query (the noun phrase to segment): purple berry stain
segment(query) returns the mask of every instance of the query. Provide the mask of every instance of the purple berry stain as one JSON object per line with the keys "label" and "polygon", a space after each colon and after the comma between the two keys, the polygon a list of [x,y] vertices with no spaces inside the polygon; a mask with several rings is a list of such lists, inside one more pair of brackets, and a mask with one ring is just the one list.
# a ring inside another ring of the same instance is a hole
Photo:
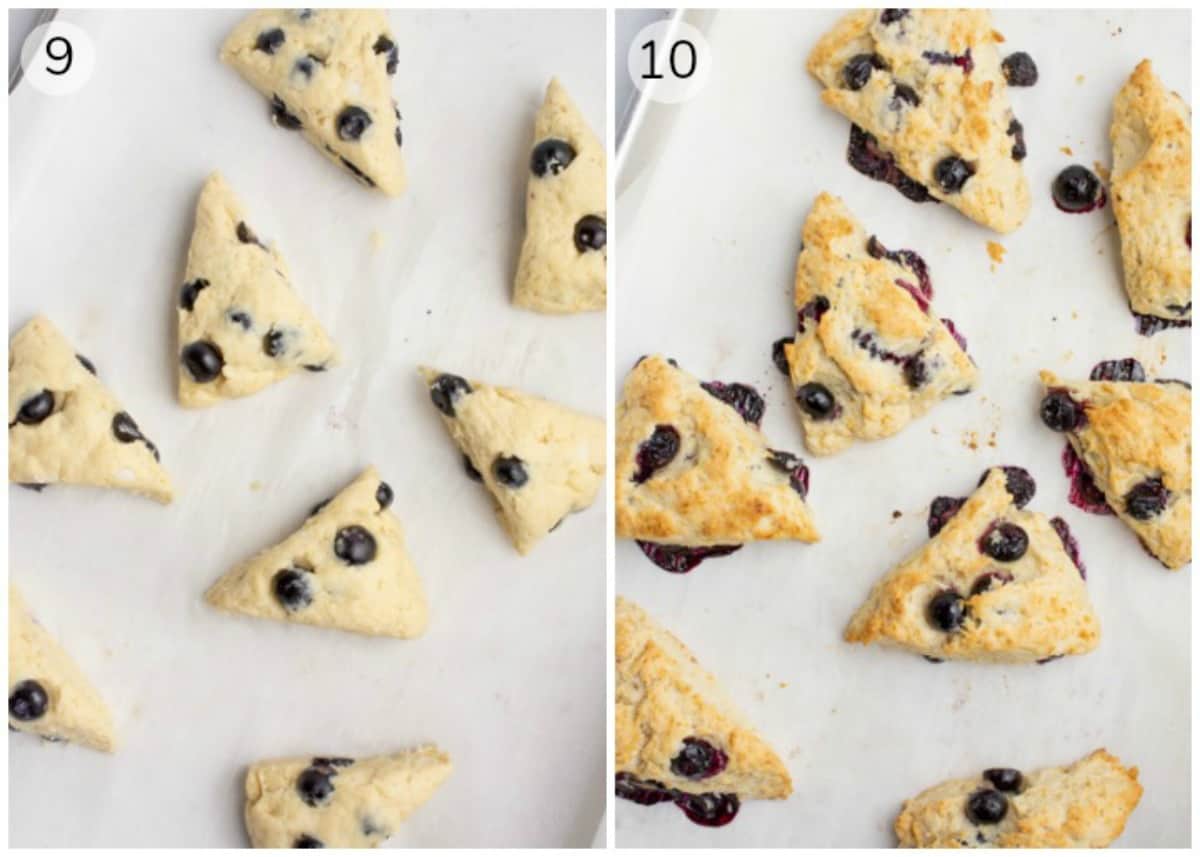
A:
{"label": "purple berry stain", "polygon": [[740,549],[743,545],[719,545],[694,547],[662,544],[638,540],[637,543],[648,559],[661,568],[671,573],[682,574],[690,572],[706,559],[729,555]]}
{"label": "purple berry stain", "polygon": [[765,401],[755,388],[741,383],[727,383],[716,381],[702,382],[700,386],[711,395],[733,408],[749,424],[759,427],[765,411]]}
{"label": "purple berry stain", "polygon": [[1056,516],[1050,520],[1050,524],[1058,535],[1066,552],[1080,573],[1081,578],[1086,579],[1086,568],[1080,554],[1079,544],[1071,532],[1069,526],[1063,518]]}
{"label": "purple berry stain", "polygon": [[890,184],[909,200],[918,203],[939,201],[930,195],[927,188],[900,170],[893,156],[880,148],[875,137],[860,127],[852,123],[847,152],[847,160],[855,170],[873,179]]}
{"label": "purple berry stain", "polygon": [[1068,441],[1062,454],[1062,466],[1070,481],[1068,500],[1071,504],[1090,513],[1100,515],[1112,515],[1113,511],[1106,501],[1102,491],[1098,488],[1090,471],[1074,450],[1073,446]]}

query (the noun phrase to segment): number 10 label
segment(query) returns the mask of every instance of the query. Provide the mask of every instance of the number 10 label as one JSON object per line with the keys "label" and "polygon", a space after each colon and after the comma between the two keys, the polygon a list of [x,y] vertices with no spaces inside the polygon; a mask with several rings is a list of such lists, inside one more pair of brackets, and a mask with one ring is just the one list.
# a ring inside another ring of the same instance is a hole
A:
{"label": "number 10 label", "polygon": [[679,19],[657,22],[642,29],[632,41],[627,58],[628,72],[638,90],[654,101],[673,104],[688,101],[706,86],[711,71],[712,55],[704,34],[694,26]]}

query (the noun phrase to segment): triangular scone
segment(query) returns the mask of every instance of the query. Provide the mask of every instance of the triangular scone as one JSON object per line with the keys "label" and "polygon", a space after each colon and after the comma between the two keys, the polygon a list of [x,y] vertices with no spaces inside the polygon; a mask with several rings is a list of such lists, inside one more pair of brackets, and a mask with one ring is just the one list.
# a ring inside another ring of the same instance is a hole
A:
{"label": "triangular scone", "polygon": [[1115,97],[1110,135],[1113,147],[1112,191],[1114,211],[1119,228],[1126,289],[1133,312],[1175,324],[1142,323],[1145,333],[1191,321],[1191,144],[1190,109],[1178,94],[1167,90],[1154,74],[1149,60],[1143,60]]}
{"label": "triangular scone", "polygon": [[541,538],[558,527],[566,516],[590,506],[602,484],[605,461],[605,432],[604,421],[517,391],[421,367],[420,371],[447,428],[462,452],[468,476],[486,485],[496,505],[497,513],[518,552],[526,555]]}
{"label": "triangular scone", "polygon": [[1035,492],[1032,477],[1020,467],[995,468],[986,472],[979,488],[968,499],[938,497],[931,506],[929,525],[931,540],[879,581],[846,628],[845,640],[855,643],[878,643],[908,649],[933,660],[952,659],[1015,663],[1040,661],[1092,651],[1100,640],[1100,626],[1089,599],[1076,544],[1064,520],[1022,509]]}
{"label": "triangular scone", "polygon": [[553,78],[547,89],[544,102],[537,115],[526,199],[526,233],[515,280],[514,301],[518,306],[546,313],[568,313],[604,309],[606,302],[606,161],[604,149],[558,80]]}
{"label": "triangular scone", "polygon": [[263,245],[247,222],[243,209],[220,173],[210,175],[200,195],[178,308],[180,360],[179,365],[179,398],[186,407],[208,406],[230,398],[250,395],[300,369],[320,372],[337,362],[337,351],[319,322],[291,286],[287,264],[274,246]]}
{"label": "triangular scone", "polygon": [[848,13],[820,40],[808,58],[807,69],[826,87],[821,100],[853,121],[851,161],[856,168],[899,185],[909,198],[932,198],[946,202],[976,222],[1006,234],[1021,225],[1031,206],[1030,190],[1019,161],[1026,155],[1022,127],[1011,111],[997,43],[1003,39],[994,29],[989,12],[981,9],[870,9]]}
{"label": "triangular scone", "polygon": [[398,65],[398,52],[383,10],[327,9],[274,9],[255,12],[244,19],[225,41],[219,56],[271,101],[273,121],[282,129],[300,131],[311,144],[362,183],[396,197],[406,188],[406,173],[401,151],[400,113],[391,92],[391,78]]}
{"label": "triangular scone", "polygon": [[948,396],[970,392],[976,380],[976,368],[951,322],[937,317],[930,305],[933,291],[927,267],[921,257],[911,250],[890,251],[862,229],[841,200],[826,193],[819,194],[803,228],[803,247],[796,266],[795,289],[798,329],[793,342],[783,346],[804,430],[806,447],[814,454],[836,453],[858,440],[873,440],[894,434]]}
{"label": "triangular scone", "polygon": [[758,426],[763,406],[762,399],[747,385],[710,382],[703,384],[669,360],[657,355],[642,358],[627,377],[617,411],[616,444],[616,535],[665,545],[690,547],[739,544],[759,540],[792,539],[813,543],[820,539],[805,501],[809,471],[796,456],[771,448]]}
{"label": "triangular scone", "polygon": [[392,754],[356,760],[342,757],[306,757],[260,762],[249,767],[245,782],[245,823],[253,848],[372,848],[396,833],[399,826],[417,809],[427,802],[453,771],[449,756],[434,746],[428,745]]}
{"label": "triangular scone", "polygon": [[300,529],[285,540],[244,561],[215,583],[205,596],[209,603],[223,610],[254,616],[348,630],[369,635],[411,638],[422,635],[427,625],[427,606],[421,581],[407,554],[401,527],[389,508],[394,496],[391,487],[380,479],[374,468],[369,468],[338,494],[314,508]]}
{"label": "triangular scone", "polygon": [[615,732],[617,795],[644,804],[672,800],[697,823],[712,825],[729,822],[743,799],[786,799],[793,789],[789,773],[777,754],[736,709],[714,677],[704,669],[681,641],[653,621],[640,607],[625,599],[617,598],[615,643],[616,659]]}
{"label": "triangular scone", "polygon": [[97,376],[95,367],[87,358],[77,355],[56,327],[44,316],[36,316],[15,334],[10,342],[9,395],[9,482],[40,489],[45,484],[64,483],[117,488],[141,494],[165,504],[174,496],[169,478],[160,463],[157,447],[142,434],[136,423]]}
{"label": "triangular scone", "polygon": [[981,847],[1016,848],[1103,848],[1122,835],[1127,819],[1139,802],[1143,791],[1136,766],[1128,768],[1102,748],[1068,766],[1039,769],[1026,774],[1014,769],[996,768],[986,770],[978,777],[949,781],[931,788],[905,802],[894,826],[900,847],[933,848]]}
{"label": "triangular scone", "polygon": [[[1066,433],[1068,441],[1110,507],[1131,528],[1150,552],[1170,569],[1178,569],[1191,562],[1191,387],[1183,381],[1146,381],[1143,368],[1134,360],[1103,362],[1093,369],[1091,381],[1065,381],[1045,370],[1039,374],[1046,391],[1041,407],[1042,420],[1052,429]],[[1120,367],[1120,376],[1136,380],[1099,380],[1114,375],[1105,367]]]}
{"label": "triangular scone", "polygon": [[14,585],[9,585],[9,728],[34,734],[53,741],[69,741],[111,753],[116,744],[111,714],[100,696],[80,669],[59,644],[32,616]]}

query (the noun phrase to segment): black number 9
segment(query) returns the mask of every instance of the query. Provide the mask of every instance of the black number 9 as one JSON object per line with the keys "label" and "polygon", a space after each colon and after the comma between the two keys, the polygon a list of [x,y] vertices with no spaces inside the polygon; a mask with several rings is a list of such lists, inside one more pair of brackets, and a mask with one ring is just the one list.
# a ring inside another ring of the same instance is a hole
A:
{"label": "black number 9", "polygon": [[[62,67],[57,69],[47,65],[45,70],[52,74],[58,76],[65,74],[70,70],[73,59],[73,50],[69,40],[62,36],[55,36],[46,43],[45,50],[50,59],[59,62],[65,63]],[[55,51],[56,43],[62,45],[57,54]]]}

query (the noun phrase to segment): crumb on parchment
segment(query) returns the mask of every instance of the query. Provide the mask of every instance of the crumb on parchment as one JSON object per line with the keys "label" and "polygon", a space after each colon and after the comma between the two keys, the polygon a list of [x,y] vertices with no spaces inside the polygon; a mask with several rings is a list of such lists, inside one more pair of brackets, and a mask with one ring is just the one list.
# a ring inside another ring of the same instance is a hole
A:
{"label": "crumb on parchment", "polygon": [[1109,168],[1097,161],[1093,161],[1093,166],[1094,172],[1106,183],[1110,182],[1111,174]]}
{"label": "crumb on parchment", "polygon": [[986,241],[987,252],[993,264],[993,270],[995,270],[994,266],[1003,262],[1006,251],[1004,246],[994,241]]}
{"label": "crumb on parchment", "polygon": [[1068,156],[1073,156],[1073,150],[1068,146],[1061,146],[1060,151],[1064,154]]}

